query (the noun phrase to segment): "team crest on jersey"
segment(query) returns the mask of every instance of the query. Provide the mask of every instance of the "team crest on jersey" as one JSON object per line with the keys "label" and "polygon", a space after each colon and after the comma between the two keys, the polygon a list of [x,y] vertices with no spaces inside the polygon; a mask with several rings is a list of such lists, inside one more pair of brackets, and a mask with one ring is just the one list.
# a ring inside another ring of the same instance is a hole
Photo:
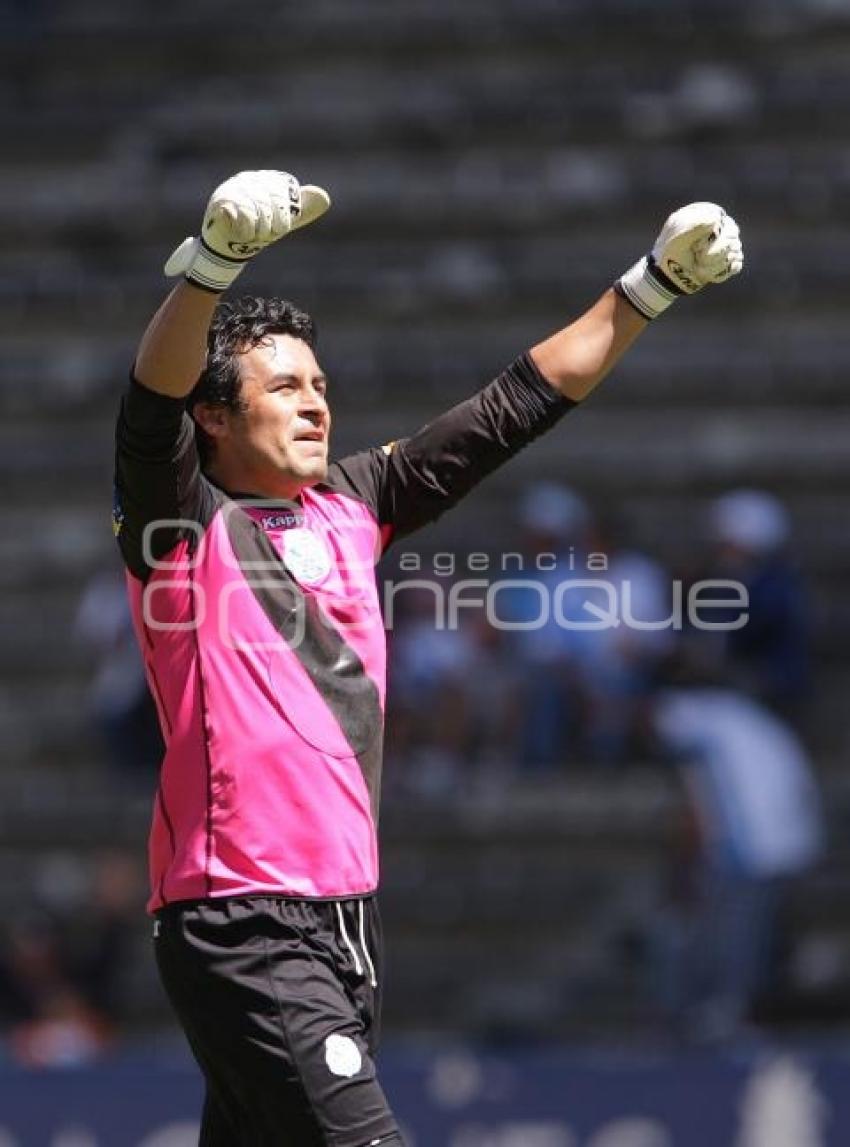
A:
{"label": "team crest on jersey", "polygon": [[323,539],[304,527],[296,527],[288,530],[283,537],[283,555],[286,566],[298,581],[307,585],[317,584],[325,579],[330,572],[332,564],[330,555]]}

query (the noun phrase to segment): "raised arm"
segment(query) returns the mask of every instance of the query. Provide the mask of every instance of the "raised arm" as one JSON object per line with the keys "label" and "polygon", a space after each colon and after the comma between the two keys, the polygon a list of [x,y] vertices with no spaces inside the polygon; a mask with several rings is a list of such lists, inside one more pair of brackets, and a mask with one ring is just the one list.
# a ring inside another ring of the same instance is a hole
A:
{"label": "raised arm", "polygon": [[719,283],[742,270],[743,256],[737,225],[719,206],[709,203],[694,203],[669,216],[649,255],[633,266],[579,318],[532,348],[480,392],[433,420],[415,434],[388,447],[341,460],[332,470],[331,480],[372,505],[387,539],[399,537],[433,520],[452,507],[481,480],[550,428],[599,384],[648,324],[681,295],[694,293],[710,283]]}
{"label": "raised arm", "polygon": [[[270,244],[319,217],[329,208],[329,196],[318,187],[301,187],[292,176],[277,171],[241,172],[217,188],[208,202],[199,238],[187,238],[166,262],[166,275],[183,277],[150,321],[139,346],[132,379],[122,399],[116,430],[114,528],[125,563],[134,575],[144,580],[151,571],[151,557],[157,560],[188,536],[184,531],[186,521],[205,526],[215,512],[215,495],[201,474],[193,422],[186,411],[186,398],[206,366],[208,333],[219,296],[235,279],[250,259]],[[146,542],[146,530],[155,522],[161,523]]]}
{"label": "raised arm", "polygon": [[328,208],[331,200],[323,189],[308,185],[302,187],[292,175],[277,171],[240,172],[219,186],[213,193],[206,208],[200,237],[188,237],[173,253],[165,265],[166,275],[185,279],[168,296],[147,327],[137,352],[135,378],[150,390],[175,398],[185,398],[198,380],[206,362],[208,330],[221,293],[229,287],[252,257],[282,237],[318,219]]}

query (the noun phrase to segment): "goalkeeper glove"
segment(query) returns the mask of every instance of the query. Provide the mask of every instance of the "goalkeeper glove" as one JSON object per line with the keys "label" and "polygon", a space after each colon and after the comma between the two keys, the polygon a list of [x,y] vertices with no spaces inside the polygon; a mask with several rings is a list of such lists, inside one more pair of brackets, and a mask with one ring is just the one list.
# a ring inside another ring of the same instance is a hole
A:
{"label": "goalkeeper glove", "polygon": [[682,295],[695,293],[708,284],[723,282],[741,271],[743,264],[743,251],[738,225],[719,205],[699,201],[682,207],[669,216],[650,253],[631,268],[616,282],[615,289],[646,319],[654,319]]}
{"label": "goalkeeper glove", "polygon": [[331,199],[322,188],[300,184],[292,175],[274,170],[240,172],[217,187],[210,198],[204,216],[200,237],[188,237],[172,254],[163,268],[167,277],[182,275],[191,283],[214,293],[220,293],[230,286],[250,259],[266,247],[293,231],[315,221],[329,209]]}

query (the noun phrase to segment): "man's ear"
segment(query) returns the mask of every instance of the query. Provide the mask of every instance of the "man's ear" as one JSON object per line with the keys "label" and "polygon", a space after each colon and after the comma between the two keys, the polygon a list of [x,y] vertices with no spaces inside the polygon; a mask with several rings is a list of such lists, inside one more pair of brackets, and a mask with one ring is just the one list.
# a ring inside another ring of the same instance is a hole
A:
{"label": "man's ear", "polygon": [[192,412],[193,417],[200,427],[210,438],[219,439],[226,435],[229,423],[229,410],[221,405],[202,402],[198,402]]}

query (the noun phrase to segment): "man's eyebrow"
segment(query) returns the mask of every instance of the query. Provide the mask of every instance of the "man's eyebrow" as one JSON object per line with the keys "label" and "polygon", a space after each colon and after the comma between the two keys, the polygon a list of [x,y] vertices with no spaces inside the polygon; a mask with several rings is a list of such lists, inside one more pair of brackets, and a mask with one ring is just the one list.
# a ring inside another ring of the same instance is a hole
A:
{"label": "man's eyebrow", "polygon": [[[268,386],[278,382],[291,382],[300,383],[301,379],[299,375],[291,372],[277,372],[268,379],[266,385]],[[312,383],[322,382],[327,385],[329,381],[327,376],[324,372],[320,372],[312,376]]]}

